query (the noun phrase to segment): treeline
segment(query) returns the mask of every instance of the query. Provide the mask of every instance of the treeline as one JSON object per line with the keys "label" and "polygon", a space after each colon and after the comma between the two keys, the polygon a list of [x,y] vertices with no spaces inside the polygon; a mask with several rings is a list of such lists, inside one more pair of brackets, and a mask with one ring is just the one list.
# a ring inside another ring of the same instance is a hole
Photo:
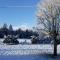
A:
{"label": "treeline", "polygon": [[37,32],[31,31],[33,30],[28,30],[28,29],[24,31],[19,28],[20,29],[14,30],[13,29],[13,28],[11,24],[10,24],[8,28],[7,25],[8,24],[4,24],[0,29],[0,38],[4,38],[4,36],[12,35],[17,36],[19,37],[17,38],[31,38],[31,36],[36,35],[34,36],[38,36]]}

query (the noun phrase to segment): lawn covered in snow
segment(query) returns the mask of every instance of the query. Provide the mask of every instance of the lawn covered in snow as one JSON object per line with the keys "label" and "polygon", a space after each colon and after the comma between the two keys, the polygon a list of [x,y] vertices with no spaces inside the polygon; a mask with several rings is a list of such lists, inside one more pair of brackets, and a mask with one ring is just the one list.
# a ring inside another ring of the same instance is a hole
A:
{"label": "lawn covered in snow", "polygon": [[[53,48],[54,46],[50,44],[34,44],[36,45],[30,44],[24,44],[12,45],[7,45],[2,43],[4,39],[0,39],[0,55],[24,55],[37,54],[53,54],[53,50],[55,50]],[[59,50],[56,52],[60,53],[60,46],[59,44],[57,49]]]}

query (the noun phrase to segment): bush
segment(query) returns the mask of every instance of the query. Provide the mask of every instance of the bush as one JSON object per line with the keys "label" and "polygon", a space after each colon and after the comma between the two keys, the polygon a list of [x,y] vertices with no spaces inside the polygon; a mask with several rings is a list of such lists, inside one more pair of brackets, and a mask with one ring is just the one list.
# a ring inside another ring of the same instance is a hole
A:
{"label": "bush", "polygon": [[0,33],[0,38],[4,38],[4,34],[2,33]]}
{"label": "bush", "polygon": [[17,44],[19,44],[19,42],[16,38],[12,37],[7,36],[9,37],[5,38],[6,39],[2,42],[4,43],[12,45]]}
{"label": "bush", "polygon": [[39,42],[39,38],[35,36],[33,36],[31,42],[32,40],[32,44],[38,44]]}

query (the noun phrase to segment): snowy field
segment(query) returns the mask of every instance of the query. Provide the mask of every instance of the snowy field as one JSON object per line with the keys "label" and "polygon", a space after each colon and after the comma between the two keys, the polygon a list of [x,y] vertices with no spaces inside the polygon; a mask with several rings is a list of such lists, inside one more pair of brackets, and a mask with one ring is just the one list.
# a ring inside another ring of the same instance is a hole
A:
{"label": "snowy field", "polygon": [[[39,44],[41,45],[36,44],[38,45],[34,44],[36,45],[29,44],[25,44],[13,45],[7,45],[2,43],[4,39],[0,39],[0,55],[25,55],[38,54],[53,54],[53,49],[54,51],[53,46],[54,45],[43,44],[45,45]],[[57,49],[59,50],[56,52],[60,53],[60,46],[59,44]],[[22,39],[17,39],[20,41]],[[31,43],[29,39],[28,42],[30,42]],[[25,38],[25,40],[26,40],[26,39]]]}

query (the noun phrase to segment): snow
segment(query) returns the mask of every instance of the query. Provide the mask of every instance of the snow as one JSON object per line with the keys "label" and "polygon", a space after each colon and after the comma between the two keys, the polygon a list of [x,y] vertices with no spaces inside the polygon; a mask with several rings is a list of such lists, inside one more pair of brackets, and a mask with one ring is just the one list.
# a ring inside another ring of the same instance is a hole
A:
{"label": "snow", "polygon": [[19,44],[21,45],[0,45],[0,55],[22,55],[35,54],[39,54],[42,53],[40,54],[45,53],[53,53],[53,49],[52,51],[53,47],[52,49],[51,45],[23,45]]}
{"label": "snow", "polygon": [[[24,44],[12,45],[7,45],[2,43],[4,39],[0,39],[0,55],[25,55],[38,54],[53,54],[53,49],[54,51],[53,47],[55,47],[51,44],[43,44],[45,45],[39,44],[41,45],[37,44],[33,45],[34,44]],[[59,44],[57,49],[59,50],[56,52],[60,53],[60,46]],[[18,40],[20,41],[19,38]],[[25,38],[24,40],[26,40]],[[23,39],[22,38],[22,40],[23,40]],[[30,39],[29,40],[30,42]]]}

